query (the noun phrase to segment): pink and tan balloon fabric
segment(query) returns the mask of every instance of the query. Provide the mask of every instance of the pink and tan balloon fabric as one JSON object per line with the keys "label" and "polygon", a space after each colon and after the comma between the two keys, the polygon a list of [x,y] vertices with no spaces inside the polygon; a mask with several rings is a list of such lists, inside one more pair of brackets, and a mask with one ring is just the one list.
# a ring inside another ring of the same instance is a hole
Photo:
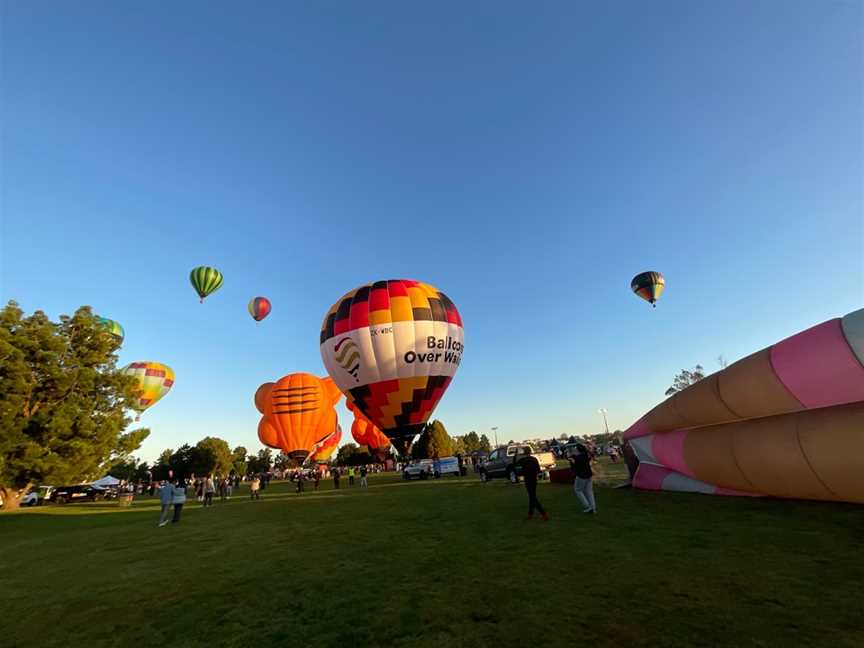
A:
{"label": "pink and tan balloon fabric", "polygon": [[632,482],[636,488],[736,495],[765,495],[777,497],[864,503],[864,309],[813,327],[747,357],[677,393],[647,413],[624,433],[641,461]]}

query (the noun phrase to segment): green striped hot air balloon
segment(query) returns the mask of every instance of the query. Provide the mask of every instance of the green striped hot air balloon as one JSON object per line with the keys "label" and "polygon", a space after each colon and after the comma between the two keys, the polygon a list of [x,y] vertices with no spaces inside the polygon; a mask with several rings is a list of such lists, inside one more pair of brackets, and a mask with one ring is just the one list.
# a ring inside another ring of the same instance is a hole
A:
{"label": "green striped hot air balloon", "polygon": [[203,303],[204,298],[214,292],[222,286],[223,280],[223,276],[217,269],[206,266],[201,266],[193,269],[190,273],[190,281],[200,298],[200,302]]}
{"label": "green striped hot air balloon", "polygon": [[123,327],[117,321],[102,317],[97,317],[97,323],[115,338],[118,345],[122,344],[125,334]]}

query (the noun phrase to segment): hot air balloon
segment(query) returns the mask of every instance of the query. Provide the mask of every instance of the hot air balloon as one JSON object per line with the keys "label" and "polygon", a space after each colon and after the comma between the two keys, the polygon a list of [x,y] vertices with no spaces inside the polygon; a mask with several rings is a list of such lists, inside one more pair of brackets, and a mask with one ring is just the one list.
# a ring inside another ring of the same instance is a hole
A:
{"label": "hot air balloon", "polygon": [[665,286],[665,280],[661,273],[653,271],[647,271],[636,275],[631,282],[631,288],[634,293],[651,304],[656,308],[656,302],[663,293]]}
{"label": "hot air balloon", "polygon": [[206,266],[200,266],[193,269],[190,273],[190,281],[199,296],[201,304],[206,297],[220,288],[223,283],[223,276],[217,269]]}
{"label": "hot air balloon", "polygon": [[121,369],[121,373],[134,377],[137,381],[138,387],[141,392],[136,404],[132,406],[140,413],[135,420],[140,420],[140,414],[164,397],[174,384],[175,378],[174,371],[166,365],[157,362],[144,361],[140,362],[134,362]]}
{"label": "hot air balloon", "polygon": [[257,410],[262,414],[264,414],[264,410],[265,404],[275,383],[271,382],[268,382],[261,385],[256,391],[254,398],[254,402]]}
{"label": "hot air balloon", "polygon": [[342,431],[341,427],[337,422],[336,430],[332,433],[321,443],[315,448],[310,456],[310,460],[315,461],[320,464],[326,463],[337,449],[342,437]]}
{"label": "hot air balloon", "polygon": [[461,318],[455,305],[445,294],[428,284],[411,280],[388,280],[367,284],[349,292],[333,305],[325,317],[320,335],[320,350],[327,371],[350,402],[354,403],[364,415],[386,434],[400,453],[405,453],[422,429],[453,377],[462,359],[464,333]]}
{"label": "hot air balloon", "polygon": [[117,321],[102,317],[97,317],[97,323],[114,337],[118,345],[122,344],[125,334],[123,327]]}
{"label": "hot air balloon", "polygon": [[347,404],[349,410],[353,413],[355,418],[351,428],[352,436],[359,446],[366,446],[370,451],[380,455],[386,454],[391,444],[390,439],[364,415],[359,410],[356,406],[349,402]]}
{"label": "hot air balloon", "polygon": [[258,428],[260,440],[266,445],[280,449],[296,462],[302,463],[314,448],[334,432],[338,423],[334,407],[342,395],[331,379],[322,379],[307,373],[296,373],[285,376],[274,383],[266,383],[259,388],[256,394],[256,407],[264,413]]}
{"label": "hot air balloon", "polygon": [[256,322],[259,322],[269,315],[271,308],[271,303],[267,298],[258,296],[260,297],[254,297],[248,304],[248,310],[250,314]]}

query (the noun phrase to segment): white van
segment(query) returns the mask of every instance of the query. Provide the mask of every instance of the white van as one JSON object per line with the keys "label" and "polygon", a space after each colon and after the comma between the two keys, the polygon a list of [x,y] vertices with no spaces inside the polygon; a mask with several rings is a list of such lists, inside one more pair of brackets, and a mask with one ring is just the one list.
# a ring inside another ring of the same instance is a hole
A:
{"label": "white van", "polygon": [[461,474],[458,458],[454,457],[446,457],[435,460],[434,465],[434,477],[437,478],[449,474],[460,476]]}

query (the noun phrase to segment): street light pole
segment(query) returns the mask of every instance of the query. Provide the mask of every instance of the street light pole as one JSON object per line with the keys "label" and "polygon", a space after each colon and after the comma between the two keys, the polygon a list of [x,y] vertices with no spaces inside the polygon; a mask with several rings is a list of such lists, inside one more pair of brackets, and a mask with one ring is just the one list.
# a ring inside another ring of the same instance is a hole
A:
{"label": "street light pole", "polygon": [[497,432],[498,428],[497,426],[495,427],[491,427],[491,431],[494,433],[495,443],[495,448],[499,447],[498,446],[498,441]]}
{"label": "street light pole", "polygon": [[608,411],[606,408],[601,408],[597,411],[602,414],[604,422],[605,430],[605,431],[607,435],[609,434],[609,430],[608,423],[606,415]]}

